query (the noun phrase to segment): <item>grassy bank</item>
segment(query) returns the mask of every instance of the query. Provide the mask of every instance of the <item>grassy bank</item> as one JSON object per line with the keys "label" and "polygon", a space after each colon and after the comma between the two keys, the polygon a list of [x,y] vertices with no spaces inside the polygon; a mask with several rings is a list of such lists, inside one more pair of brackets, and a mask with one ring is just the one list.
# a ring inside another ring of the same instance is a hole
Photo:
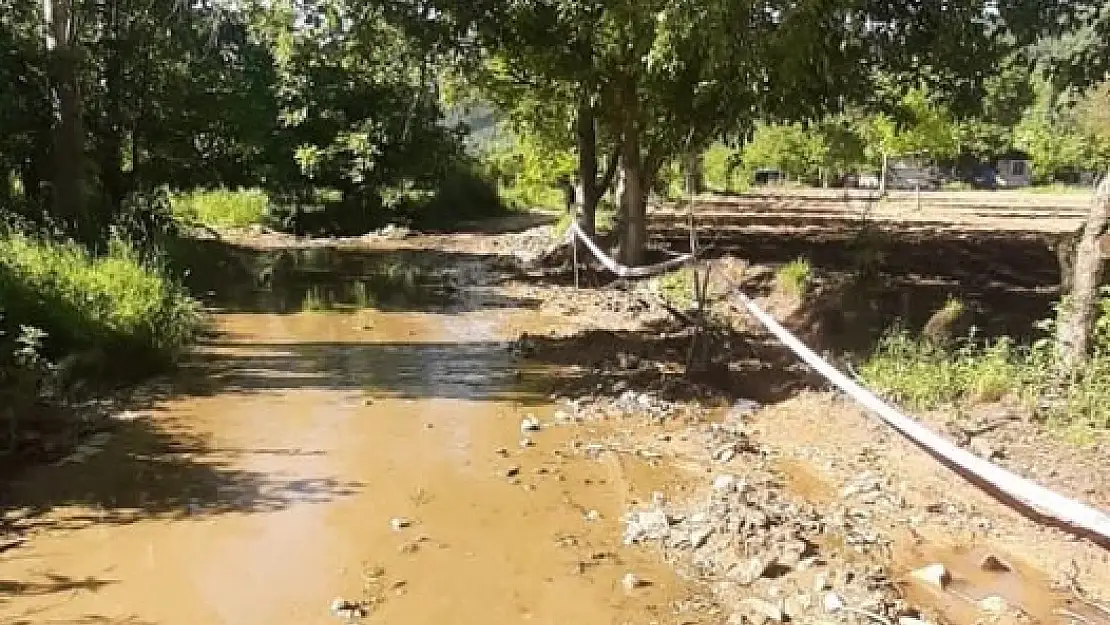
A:
{"label": "grassy bank", "polygon": [[[943,345],[899,331],[889,333],[880,342],[876,350],[860,367],[859,374],[868,385],[900,404],[915,410],[926,410],[1007,400],[1018,401],[1033,410],[1045,397],[1051,399],[1043,414],[1053,425],[1098,430],[1110,430],[1110,297],[1102,300],[1091,362],[1068,380],[1060,380],[1054,375],[1056,365],[1052,341],[1046,338],[1031,345],[1018,345],[1005,338],[987,342],[967,338],[950,345]],[[1054,325],[1046,322],[1042,327],[1050,337]]]}
{"label": "grassy bank", "polygon": [[144,262],[131,246],[114,240],[105,255],[93,256],[77,245],[57,243],[18,233],[0,233],[0,329],[4,334],[0,338],[0,387],[9,393],[35,394],[27,385],[27,372],[20,369],[34,369],[42,377],[93,378],[110,383],[133,380],[172,362],[181,350],[193,340],[203,323],[199,306],[158,263]]}

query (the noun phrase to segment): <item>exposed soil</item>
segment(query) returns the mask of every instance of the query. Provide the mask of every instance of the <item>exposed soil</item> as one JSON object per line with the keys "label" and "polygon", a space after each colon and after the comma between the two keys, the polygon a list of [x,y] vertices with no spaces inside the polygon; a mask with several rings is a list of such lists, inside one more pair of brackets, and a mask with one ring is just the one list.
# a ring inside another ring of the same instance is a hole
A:
{"label": "exposed soil", "polygon": [[[199,272],[219,330],[174,377],[146,387],[113,415],[109,434],[87,440],[63,462],[28,472],[3,492],[6,539],[0,561],[0,621],[7,623],[326,623],[343,619],[371,623],[509,622],[654,623],[1110,623],[1110,568],[1106,549],[1036,523],[977,489],[822,385],[718,296],[707,332],[697,333],[645,283],[611,283],[603,274],[584,271],[575,290],[571,268],[536,265],[551,246],[549,226],[528,231],[307,242],[259,232],[206,243],[197,258],[221,271]],[[828,350],[868,339],[840,340],[834,328],[884,323],[906,311],[896,276],[940,275],[960,284],[969,265],[955,259],[938,263],[936,245],[990,269],[964,292],[990,315],[1001,292],[1033,300],[997,328],[1035,315],[1055,287],[1053,273],[1010,239],[946,240],[940,233],[894,263],[882,261],[872,292],[836,277],[857,261],[814,239],[784,233],[776,242],[751,234],[752,249],[720,248],[757,263],[790,260],[804,249],[819,269],[816,313],[773,298],[773,266],[713,260],[713,292],[739,283]],[[923,415],[937,430],[1023,474],[1101,507],[1108,504],[1107,442],[1069,446],[1040,425],[996,407],[967,415]],[[921,581],[912,571],[942,563],[951,578],[939,587]],[[882,294],[878,307],[858,306],[861,292]]]}

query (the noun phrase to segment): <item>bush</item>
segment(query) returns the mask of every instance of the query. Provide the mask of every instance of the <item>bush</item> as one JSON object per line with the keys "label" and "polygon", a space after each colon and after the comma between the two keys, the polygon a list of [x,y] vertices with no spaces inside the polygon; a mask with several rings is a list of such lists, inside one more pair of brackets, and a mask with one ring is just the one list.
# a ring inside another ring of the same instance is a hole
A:
{"label": "bush", "polygon": [[101,371],[96,372],[114,380],[148,372],[151,367],[169,364],[197,334],[202,320],[199,305],[171,278],[162,266],[142,259],[135,249],[117,239],[112,240],[106,254],[95,258],[78,245],[57,243],[18,233],[0,234],[0,304],[3,316],[2,325],[7,341],[26,334],[26,327],[42,330],[41,350],[45,357],[54,361],[72,353],[99,354]]}
{"label": "bush", "polygon": [[268,199],[266,194],[259,190],[245,190],[233,191],[225,190],[200,190],[172,196],[172,207],[174,215],[187,222],[197,223],[216,228],[228,228],[245,227],[262,222],[267,211]]}

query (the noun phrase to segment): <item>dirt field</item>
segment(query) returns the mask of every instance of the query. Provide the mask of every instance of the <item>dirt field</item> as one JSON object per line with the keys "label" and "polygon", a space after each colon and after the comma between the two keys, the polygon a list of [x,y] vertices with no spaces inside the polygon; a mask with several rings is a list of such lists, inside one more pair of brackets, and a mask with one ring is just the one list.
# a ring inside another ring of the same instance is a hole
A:
{"label": "dirt field", "polygon": [[[551,227],[521,231],[528,219],[499,232],[310,242],[259,233],[204,243],[197,260],[218,267],[203,284],[218,330],[178,374],[117,404],[105,435],[65,461],[28,472],[3,491],[5,546],[0,565],[0,622],[26,625],[57,623],[433,623],[460,622],[738,624],[745,623],[1110,623],[1110,552],[1100,546],[1042,526],[978,490],[823,386],[755,326],[737,317],[709,341],[707,366],[688,371],[692,332],[663,308],[647,283],[619,284],[588,270],[575,290],[569,268],[534,263],[551,244]],[[878,259],[869,328],[955,290],[977,304],[998,331],[1026,322],[1055,296],[1054,258],[1040,233],[962,236],[948,231],[873,229],[863,238],[841,225],[821,233],[745,226],[718,238],[719,250],[750,262],[715,259],[714,274],[730,274],[756,295],[767,295],[773,264],[806,254],[829,283]],[[986,440],[1009,467],[1098,506],[1110,502],[1105,466],[1110,444],[1071,449],[1003,405],[970,415],[922,415],[947,437]],[[825,318],[799,329],[834,344]],[[944,579],[933,584],[914,571],[938,564],[946,568]],[[678,240],[679,228],[657,228],[656,241]],[[979,421],[1001,424],[978,432]]]}

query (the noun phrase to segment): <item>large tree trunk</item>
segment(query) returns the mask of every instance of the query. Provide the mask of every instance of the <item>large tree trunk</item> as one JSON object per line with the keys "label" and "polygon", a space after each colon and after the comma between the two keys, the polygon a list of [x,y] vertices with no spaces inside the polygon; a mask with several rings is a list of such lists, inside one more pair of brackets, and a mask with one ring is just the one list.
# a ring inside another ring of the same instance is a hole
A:
{"label": "large tree trunk", "polygon": [[54,138],[53,210],[56,217],[81,236],[88,236],[83,204],[84,200],[83,162],[84,136],[78,75],[79,63],[72,3],[68,0],[42,0],[47,28],[47,48],[51,55],[52,69],[51,83],[55,105]]}
{"label": "large tree trunk", "polygon": [[1073,277],[1070,284],[1070,292],[1058,327],[1057,348],[1062,373],[1069,374],[1075,371],[1086,362],[1090,349],[1090,339],[1095,321],[1103,267],[1100,239],[1106,233],[1110,203],[1110,171],[1108,171],[1098,186],[1077,248]]}
{"label": "large tree trunk", "polygon": [[621,143],[620,164],[624,185],[620,200],[622,217],[620,227],[620,255],[622,263],[629,266],[636,266],[643,263],[647,239],[646,222],[647,179],[644,171],[638,133],[631,127],[625,130]]}

